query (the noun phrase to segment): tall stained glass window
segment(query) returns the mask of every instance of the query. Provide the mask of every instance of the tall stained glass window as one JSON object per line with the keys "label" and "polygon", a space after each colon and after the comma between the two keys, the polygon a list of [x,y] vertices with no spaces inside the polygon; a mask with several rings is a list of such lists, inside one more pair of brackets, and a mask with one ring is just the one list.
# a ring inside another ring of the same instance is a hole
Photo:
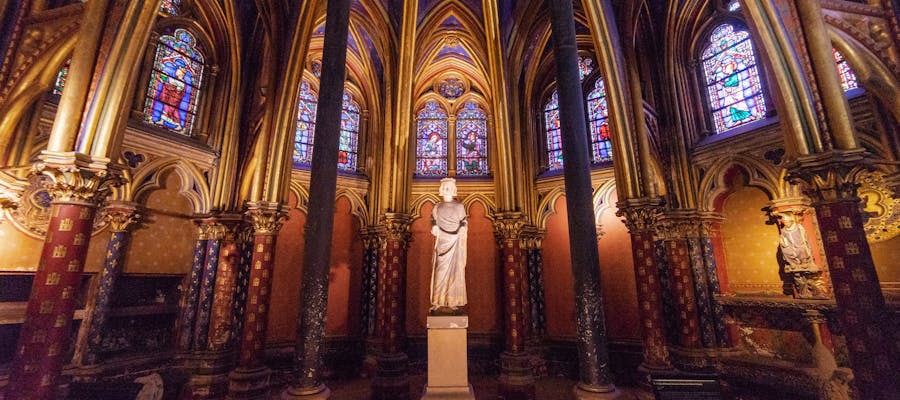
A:
{"label": "tall stained glass window", "polygon": [[360,122],[360,111],[359,107],[353,100],[349,93],[344,92],[343,97],[341,120],[341,132],[339,140],[338,168],[343,170],[354,171],[357,165],[357,145]]}
{"label": "tall stained glass window", "polygon": [[477,176],[489,174],[488,164],[487,141],[487,124],[486,115],[477,103],[471,101],[464,104],[461,110],[457,113],[456,128],[457,154],[456,156],[457,174],[461,176]]}
{"label": "tall stained glass window", "polygon": [[181,2],[180,0],[163,0],[160,7],[160,11],[172,15],[177,15],[179,11],[179,7]]}
{"label": "tall stained glass window", "polygon": [[766,107],[759,74],[748,31],[741,30],[735,31],[734,25],[724,24],[714,30],[709,39],[710,43],[702,52],[702,66],[706,81],[708,98],[716,133],[720,133],[765,117]]}
{"label": "tall stained glass window", "polygon": [[858,81],[856,76],[841,53],[834,49],[833,50],[833,54],[839,73],[843,90],[847,91],[858,87]]}
{"label": "tall stained glass window", "polygon": [[202,88],[202,78],[204,66],[204,58],[194,36],[185,29],[176,29],[172,35],[163,35],[159,39],[144,107],[145,121],[150,124],[185,135],[190,137],[196,115],[199,92]]}
{"label": "tall stained glass window", "polygon": [[312,90],[308,81],[302,80],[300,87],[300,91],[299,95],[297,125],[295,136],[293,159],[295,163],[309,164],[312,160],[313,142],[316,120],[317,96]]}
{"label": "tall stained glass window", "polygon": [[59,71],[55,82],[53,90],[53,94],[61,95],[65,86],[67,79],[71,63],[71,57],[69,57]]}
{"label": "tall stained glass window", "polygon": [[560,118],[559,111],[558,92],[554,91],[544,108],[545,129],[547,141],[548,165],[548,170],[555,170],[562,169],[563,165],[563,160],[561,139],[560,130]]}
{"label": "tall stained glass window", "polygon": [[447,154],[447,135],[448,129],[447,114],[436,101],[429,101],[417,116],[417,140],[416,175],[435,176],[446,175],[448,171]]}
{"label": "tall stained glass window", "polygon": [[603,79],[597,79],[592,90],[589,93],[587,98],[588,108],[588,114],[591,136],[592,159],[594,163],[600,163],[612,161],[612,153],[608,121],[608,108]]}

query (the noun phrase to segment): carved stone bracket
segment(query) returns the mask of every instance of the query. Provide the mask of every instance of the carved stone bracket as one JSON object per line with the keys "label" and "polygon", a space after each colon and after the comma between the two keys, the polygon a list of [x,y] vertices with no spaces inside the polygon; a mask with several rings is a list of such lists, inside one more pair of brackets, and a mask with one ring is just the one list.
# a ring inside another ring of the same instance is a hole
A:
{"label": "carved stone bracket", "polygon": [[494,233],[498,241],[512,241],[520,239],[524,233],[525,221],[521,212],[504,212],[495,214],[494,223]]}
{"label": "carved stone bracket", "polygon": [[662,211],[662,203],[661,199],[655,198],[643,198],[639,199],[633,199],[617,202],[618,211],[615,215],[626,218],[623,221],[631,234],[635,234],[653,230]]}
{"label": "carved stone bracket", "polygon": [[125,232],[138,226],[143,216],[135,203],[116,202],[108,205],[101,210],[103,217],[109,224],[112,232]]}
{"label": "carved stone bracket", "polygon": [[858,201],[857,190],[859,186],[858,179],[861,173],[872,170],[872,166],[866,159],[866,153],[862,148],[854,150],[833,151],[799,158],[788,168],[789,172],[787,179],[794,184],[803,184],[805,194],[815,203],[831,203],[841,201]]}
{"label": "carved stone bracket", "polygon": [[398,213],[385,213],[381,218],[381,224],[383,228],[381,231],[386,240],[393,241],[408,242],[410,238],[411,234],[410,230],[412,219],[408,214]]}
{"label": "carved stone bracket", "polygon": [[96,205],[105,199],[108,194],[110,187],[121,185],[124,181],[120,172],[105,160],[98,160],[76,153],[52,153],[44,151],[40,157],[42,161],[35,163],[32,168],[32,173],[46,176],[50,179],[46,184],[46,188],[49,192],[54,202],[86,204],[87,205]]}
{"label": "carved stone bracket", "polygon": [[278,233],[287,217],[287,213],[283,209],[283,205],[276,203],[270,203],[259,202],[255,203],[248,203],[245,215],[249,219],[256,234],[268,234],[273,235]]}

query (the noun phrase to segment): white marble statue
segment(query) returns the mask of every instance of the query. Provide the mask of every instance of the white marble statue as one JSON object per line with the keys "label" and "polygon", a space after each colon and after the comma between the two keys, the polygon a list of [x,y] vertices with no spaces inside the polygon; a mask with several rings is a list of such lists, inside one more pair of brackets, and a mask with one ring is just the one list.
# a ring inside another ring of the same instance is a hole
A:
{"label": "white marble statue", "polygon": [[455,178],[446,178],[441,180],[439,193],[444,200],[434,206],[432,213],[433,224],[431,232],[435,237],[434,252],[432,262],[431,295],[431,310],[434,311],[446,306],[454,311],[460,307],[467,304],[467,298],[465,284],[465,271],[467,252],[467,219],[465,207],[459,202],[454,200],[457,191]]}
{"label": "white marble statue", "polygon": [[798,220],[796,216],[791,213],[778,213],[781,225],[780,246],[785,262],[785,272],[789,273],[798,272],[817,272],[819,270],[814,261],[811,248],[805,230]]}

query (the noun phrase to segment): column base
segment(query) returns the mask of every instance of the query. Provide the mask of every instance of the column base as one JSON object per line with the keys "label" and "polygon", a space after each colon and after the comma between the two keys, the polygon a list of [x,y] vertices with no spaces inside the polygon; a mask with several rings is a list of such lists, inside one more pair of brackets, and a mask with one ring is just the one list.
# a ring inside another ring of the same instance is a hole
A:
{"label": "column base", "polygon": [[576,400],[604,400],[621,399],[622,393],[612,384],[605,386],[590,386],[579,383],[573,389],[573,393]]}
{"label": "column base", "polygon": [[691,372],[710,372],[715,370],[715,359],[719,352],[715,349],[693,348],[686,348],[674,346],[670,348],[670,355],[675,368],[682,371]]}
{"label": "column base", "polygon": [[268,399],[270,392],[270,380],[271,370],[264,366],[257,368],[244,368],[238,367],[229,374],[228,393],[226,399],[230,400],[235,399]]}
{"label": "column base", "polygon": [[423,396],[420,398],[423,400],[476,400],[471,385],[455,387],[429,387],[426,385]]}
{"label": "column base", "polygon": [[394,354],[379,354],[377,357],[377,364],[375,376],[371,385],[370,400],[405,400],[409,398],[409,378],[407,374],[408,358],[406,354],[402,353],[396,353]]}
{"label": "column base", "polygon": [[198,351],[187,355],[183,361],[185,369],[189,376],[188,384],[191,389],[192,399],[221,399],[227,395],[229,383],[229,373],[235,363],[235,355],[234,351],[216,352],[202,352]]}
{"label": "column base", "polygon": [[533,400],[535,396],[534,378],[531,367],[531,359],[526,353],[509,353],[505,352],[500,355],[501,365],[501,374],[499,378],[498,396],[500,400]]}
{"label": "column base", "polygon": [[314,388],[300,388],[292,386],[288,387],[284,392],[282,392],[279,398],[281,400],[324,400],[330,398],[331,392],[329,388],[323,384],[322,384]]}

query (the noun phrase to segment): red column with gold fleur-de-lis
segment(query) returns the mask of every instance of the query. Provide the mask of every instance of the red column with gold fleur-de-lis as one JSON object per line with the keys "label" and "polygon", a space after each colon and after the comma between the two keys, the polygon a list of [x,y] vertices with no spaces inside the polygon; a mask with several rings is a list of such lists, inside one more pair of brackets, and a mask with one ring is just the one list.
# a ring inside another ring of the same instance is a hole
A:
{"label": "red column with gold fleur-de-lis", "polygon": [[26,400],[56,398],[57,381],[64,364],[72,330],[71,324],[76,304],[89,242],[91,235],[96,204],[104,192],[96,190],[106,177],[106,171],[96,171],[72,165],[54,165],[49,164],[37,164],[36,170],[51,178],[50,192],[53,199],[50,209],[51,216],[45,241],[26,310],[25,320],[21,329],[6,393],[8,397]]}

